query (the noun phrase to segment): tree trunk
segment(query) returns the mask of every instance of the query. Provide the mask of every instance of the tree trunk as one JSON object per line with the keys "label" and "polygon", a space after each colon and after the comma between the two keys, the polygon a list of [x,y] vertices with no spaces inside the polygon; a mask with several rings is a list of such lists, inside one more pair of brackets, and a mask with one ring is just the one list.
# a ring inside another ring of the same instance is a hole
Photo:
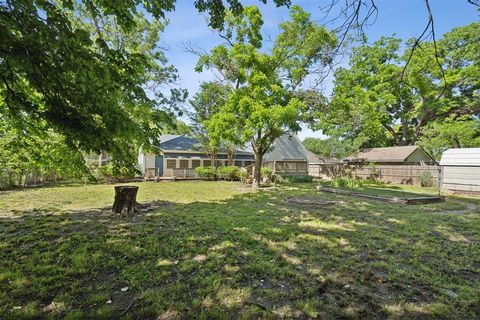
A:
{"label": "tree trunk", "polygon": [[235,146],[233,145],[229,145],[227,148],[227,159],[229,167],[234,165],[234,158]]}
{"label": "tree trunk", "polygon": [[127,213],[137,212],[136,203],[136,198],[139,187],[135,186],[115,186],[115,198],[112,210],[115,213],[122,213],[125,209]]}
{"label": "tree trunk", "polygon": [[258,188],[260,187],[261,179],[261,172],[262,160],[262,156],[260,153],[256,152],[255,155],[255,164],[253,170],[253,178],[252,187],[254,188]]}
{"label": "tree trunk", "polygon": [[99,155],[98,160],[98,167],[102,167],[102,166],[106,165],[106,161],[107,157],[106,152],[102,150]]}
{"label": "tree trunk", "polygon": [[217,173],[217,169],[218,165],[217,160],[217,150],[216,149],[212,150],[212,151],[210,155],[212,165],[211,163],[211,166],[215,168],[215,172],[214,181],[216,181],[218,180]]}

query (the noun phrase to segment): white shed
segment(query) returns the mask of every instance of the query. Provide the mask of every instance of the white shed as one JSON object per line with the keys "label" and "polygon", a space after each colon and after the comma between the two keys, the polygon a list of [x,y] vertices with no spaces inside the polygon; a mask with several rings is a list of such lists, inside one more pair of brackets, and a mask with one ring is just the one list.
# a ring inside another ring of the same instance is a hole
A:
{"label": "white shed", "polygon": [[442,189],[465,193],[476,193],[480,194],[480,148],[462,148],[458,149],[447,149],[442,155],[440,163],[442,170]]}

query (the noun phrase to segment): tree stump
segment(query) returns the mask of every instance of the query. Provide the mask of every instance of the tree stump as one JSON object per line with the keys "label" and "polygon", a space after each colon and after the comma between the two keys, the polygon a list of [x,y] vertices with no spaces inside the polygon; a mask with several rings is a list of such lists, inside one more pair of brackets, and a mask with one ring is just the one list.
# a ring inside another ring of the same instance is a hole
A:
{"label": "tree stump", "polygon": [[125,209],[127,213],[137,212],[136,203],[136,198],[139,187],[135,186],[115,186],[115,198],[112,210],[115,213],[123,213]]}

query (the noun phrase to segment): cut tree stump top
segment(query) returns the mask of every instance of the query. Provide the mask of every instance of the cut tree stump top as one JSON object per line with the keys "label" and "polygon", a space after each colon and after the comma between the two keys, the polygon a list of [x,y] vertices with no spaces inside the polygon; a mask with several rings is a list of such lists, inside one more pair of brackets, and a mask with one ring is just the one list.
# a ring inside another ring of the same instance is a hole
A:
{"label": "cut tree stump top", "polygon": [[137,189],[138,191],[139,187],[137,186],[130,186],[120,185],[122,186],[117,186],[113,187],[116,189],[114,190],[119,190],[130,189],[132,190]]}

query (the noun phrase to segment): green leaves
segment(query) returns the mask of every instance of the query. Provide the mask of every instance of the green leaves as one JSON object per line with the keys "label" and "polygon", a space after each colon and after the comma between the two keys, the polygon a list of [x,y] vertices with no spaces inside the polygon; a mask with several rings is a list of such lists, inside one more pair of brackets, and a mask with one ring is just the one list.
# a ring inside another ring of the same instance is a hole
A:
{"label": "green leaves", "polygon": [[354,144],[350,139],[344,140],[334,137],[329,137],[325,139],[313,138],[307,138],[302,142],[306,149],[327,160],[330,159],[341,159],[346,157],[352,154],[359,149]]}
{"label": "green leaves", "polygon": [[458,117],[451,116],[441,121],[432,122],[423,128],[421,137],[418,144],[437,160],[440,160],[442,152],[450,148],[459,148],[478,147],[480,144],[480,121],[476,118],[467,115]]}
{"label": "green leaves", "polygon": [[[106,151],[125,166],[132,166],[132,154],[140,145],[147,149],[155,145],[163,124],[171,114],[170,110],[178,110],[177,103],[185,100],[187,92],[173,86],[168,95],[161,86],[174,83],[177,78],[176,69],[169,65],[158,45],[159,36],[166,23],[157,20],[148,21],[142,13],[137,13],[138,1],[129,1],[115,4],[101,1],[72,3],[67,2],[63,8],[59,2],[26,0],[0,4],[0,23],[5,31],[0,36],[0,93],[3,103],[0,114],[12,127],[21,128],[31,137],[40,136],[46,131],[55,135],[74,152],[95,152]],[[146,1],[145,5],[156,15],[172,8],[173,0],[160,3]]]}
{"label": "green leaves", "polygon": [[310,20],[310,14],[305,11],[298,6],[293,6],[290,11],[290,20],[280,23],[281,32],[277,38],[273,50],[273,59],[287,76],[291,85],[295,89],[307,76],[318,72],[318,68],[321,71],[332,62],[334,51],[337,45],[337,40],[334,34],[327,31],[325,27],[318,25]]}
{"label": "green leaves", "polygon": [[[480,61],[478,50],[480,24],[474,23],[470,25],[455,29],[445,35],[438,41],[437,46],[440,55],[437,62],[433,43],[425,43],[411,55],[411,48],[401,53],[400,46],[400,39],[383,37],[372,45],[365,44],[353,49],[349,68],[340,68],[336,71],[334,93],[329,105],[323,108],[319,115],[320,120],[318,127],[323,129],[326,133],[355,139],[363,147],[415,144],[424,132],[423,128],[436,121],[440,122],[451,116],[455,118],[464,114],[479,115],[480,111],[479,92],[480,86]],[[409,41],[406,45],[411,46],[413,41]],[[442,66],[441,70],[438,61]]]}
{"label": "green leaves", "polygon": [[274,140],[286,132],[300,130],[299,122],[311,116],[306,116],[312,104],[303,102],[300,88],[307,77],[314,75],[312,68],[320,69],[331,62],[336,40],[335,36],[323,28],[318,26],[310,20],[310,15],[295,5],[291,10],[291,19],[279,25],[282,31],[276,40],[273,49],[269,52],[262,47],[261,28],[263,22],[259,10],[255,7],[248,7],[240,14],[227,13],[225,32],[221,36],[227,43],[216,47],[199,59],[196,70],[211,69],[217,71],[228,89],[225,97],[217,110],[203,121],[206,127],[209,138],[213,141],[227,140],[239,144],[251,143],[257,160],[254,176],[257,184],[260,178],[259,167],[265,154],[272,144]]}

